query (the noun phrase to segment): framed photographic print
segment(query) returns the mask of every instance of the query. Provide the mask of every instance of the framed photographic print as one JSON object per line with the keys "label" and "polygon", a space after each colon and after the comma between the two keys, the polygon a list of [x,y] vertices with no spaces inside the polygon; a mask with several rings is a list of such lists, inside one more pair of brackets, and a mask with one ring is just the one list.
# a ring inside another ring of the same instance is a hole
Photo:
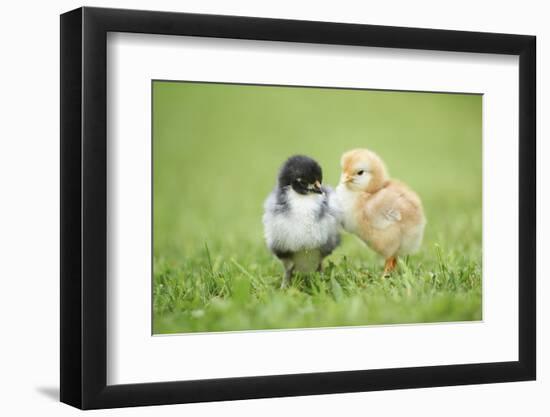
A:
{"label": "framed photographic print", "polygon": [[535,37],[531,36],[85,7],[61,15],[61,401],[85,409],[531,380],[536,376]]}

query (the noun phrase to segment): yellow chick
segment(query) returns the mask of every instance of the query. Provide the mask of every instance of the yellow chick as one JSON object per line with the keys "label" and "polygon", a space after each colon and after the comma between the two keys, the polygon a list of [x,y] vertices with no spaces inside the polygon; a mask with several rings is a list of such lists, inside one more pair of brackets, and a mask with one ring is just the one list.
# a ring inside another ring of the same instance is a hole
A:
{"label": "yellow chick", "polygon": [[368,149],[356,149],[344,153],[341,159],[342,172],[340,182],[336,190],[343,214],[342,221],[343,226],[347,231],[355,234],[371,248],[385,258],[385,275],[394,270],[397,264],[397,256],[411,254],[418,250],[422,241],[426,220],[424,215],[421,201],[417,194],[406,185],[398,181],[389,178],[387,170],[384,163],[378,155]]}

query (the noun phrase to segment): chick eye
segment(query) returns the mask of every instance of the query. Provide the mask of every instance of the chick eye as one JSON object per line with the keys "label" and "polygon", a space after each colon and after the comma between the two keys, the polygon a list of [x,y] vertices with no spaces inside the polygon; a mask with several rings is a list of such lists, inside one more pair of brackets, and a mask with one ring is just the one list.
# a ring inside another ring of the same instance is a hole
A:
{"label": "chick eye", "polygon": [[358,175],[360,176],[364,174],[364,170],[360,170],[357,172],[357,176]]}

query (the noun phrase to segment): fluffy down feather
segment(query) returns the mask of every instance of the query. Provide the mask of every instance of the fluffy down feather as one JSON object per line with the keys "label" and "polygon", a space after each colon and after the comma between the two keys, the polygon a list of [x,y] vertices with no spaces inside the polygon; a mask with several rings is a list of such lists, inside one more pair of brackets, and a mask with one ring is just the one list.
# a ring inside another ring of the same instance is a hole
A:
{"label": "fluffy down feather", "polygon": [[[339,227],[341,212],[332,189],[324,186],[322,194],[310,194],[304,195],[296,193],[290,186],[282,189],[275,189],[268,197],[264,205],[264,213],[263,220],[266,243],[270,250],[279,258],[297,261],[294,271],[309,272],[317,270],[322,259],[333,251],[340,242]],[[303,252],[308,252],[310,259],[300,261],[304,256]]]}

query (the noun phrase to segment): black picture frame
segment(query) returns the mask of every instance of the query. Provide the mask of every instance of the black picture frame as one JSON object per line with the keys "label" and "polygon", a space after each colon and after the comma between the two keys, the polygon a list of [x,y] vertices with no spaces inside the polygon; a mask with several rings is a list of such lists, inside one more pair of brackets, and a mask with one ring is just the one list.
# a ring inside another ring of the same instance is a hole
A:
{"label": "black picture frame", "polygon": [[[60,310],[61,330],[61,401],[79,408],[87,409],[291,396],[532,380],[536,379],[536,142],[535,138],[536,76],[536,38],[532,36],[288,20],[83,7],[61,15],[61,306]],[[519,354],[519,361],[488,363],[265,376],[118,385],[106,385],[107,367],[107,180],[106,41],[108,32],[122,32],[328,44],[517,55],[519,59]]]}

